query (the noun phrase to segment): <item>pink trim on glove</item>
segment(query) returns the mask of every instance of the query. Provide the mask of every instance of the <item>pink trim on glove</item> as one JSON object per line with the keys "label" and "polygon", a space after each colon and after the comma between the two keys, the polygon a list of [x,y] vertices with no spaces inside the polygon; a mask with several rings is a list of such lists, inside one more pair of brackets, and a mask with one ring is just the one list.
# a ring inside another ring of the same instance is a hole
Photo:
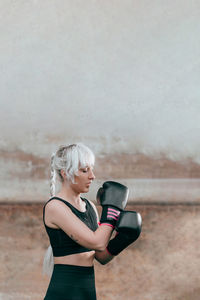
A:
{"label": "pink trim on glove", "polygon": [[118,220],[118,219],[120,212],[117,210],[110,208],[108,208],[107,217],[110,218],[117,220]]}
{"label": "pink trim on glove", "polygon": [[108,223],[100,223],[99,221],[99,226],[105,225],[110,226],[110,227],[115,228],[112,224]]}

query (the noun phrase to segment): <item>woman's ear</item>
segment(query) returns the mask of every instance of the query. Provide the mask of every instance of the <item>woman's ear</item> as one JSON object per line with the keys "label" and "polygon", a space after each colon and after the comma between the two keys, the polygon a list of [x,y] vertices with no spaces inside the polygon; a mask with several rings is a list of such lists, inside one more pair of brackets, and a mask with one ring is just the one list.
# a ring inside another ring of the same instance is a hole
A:
{"label": "woman's ear", "polygon": [[61,176],[62,176],[63,180],[66,179],[66,172],[62,169],[60,172]]}

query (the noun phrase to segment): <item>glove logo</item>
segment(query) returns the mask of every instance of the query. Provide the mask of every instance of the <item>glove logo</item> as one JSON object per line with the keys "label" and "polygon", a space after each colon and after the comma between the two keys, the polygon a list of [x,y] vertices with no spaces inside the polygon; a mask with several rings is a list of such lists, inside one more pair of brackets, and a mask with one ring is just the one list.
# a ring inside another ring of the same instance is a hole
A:
{"label": "glove logo", "polygon": [[111,219],[118,220],[120,212],[121,211],[116,210],[112,208],[108,207],[107,216],[108,219]]}

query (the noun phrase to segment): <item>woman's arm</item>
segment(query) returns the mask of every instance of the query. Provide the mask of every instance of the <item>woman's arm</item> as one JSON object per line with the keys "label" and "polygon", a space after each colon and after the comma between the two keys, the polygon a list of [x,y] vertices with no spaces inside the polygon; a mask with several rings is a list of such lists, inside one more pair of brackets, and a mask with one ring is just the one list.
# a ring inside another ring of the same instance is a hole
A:
{"label": "woman's arm", "polygon": [[[95,259],[100,263],[103,265],[104,265],[111,261],[114,257],[113,255],[109,254],[110,253],[106,250],[108,249],[104,249],[103,251],[96,250],[95,253]],[[93,202],[90,201],[91,205],[92,205],[97,217],[97,222],[99,222],[99,217],[97,209]]]}
{"label": "woman's arm", "polygon": [[103,265],[104,265],[111,261],[115,256],[114,256],[110,254],[109,253],[106,248],[105,250],[101,251],[96,250],[95,253],[95,259],[100,263]]}
{"label": "woman's arm", "polygon": [[98,229],[94,232],[88,228],[86,224],[85,224],[76,216],[72,212],[70,208],[60,201],[55,199],[51,201],[46,205],[45,210],[45,215],[48,216],[48,220],[53,224],[60,228],[76,242],[84,247],[95,250],[103,251],[106,247],[109,241],[113,231],[112,227],[104,225],[98,227]]}

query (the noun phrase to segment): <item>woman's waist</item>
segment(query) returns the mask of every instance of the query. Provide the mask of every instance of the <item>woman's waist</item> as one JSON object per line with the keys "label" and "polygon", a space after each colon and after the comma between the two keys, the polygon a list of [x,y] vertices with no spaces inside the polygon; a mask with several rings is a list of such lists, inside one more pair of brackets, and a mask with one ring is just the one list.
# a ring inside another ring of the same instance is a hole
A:
{"label": "woman's waist", "polygon": [[95,254],[95,251],[90,251],[88,252],[84,252],[80,253],[72,254],[69,255],[56,257],[54,255],[54,264],[64,264],[68,265],[83,266],[93,266],[93,262]]}

